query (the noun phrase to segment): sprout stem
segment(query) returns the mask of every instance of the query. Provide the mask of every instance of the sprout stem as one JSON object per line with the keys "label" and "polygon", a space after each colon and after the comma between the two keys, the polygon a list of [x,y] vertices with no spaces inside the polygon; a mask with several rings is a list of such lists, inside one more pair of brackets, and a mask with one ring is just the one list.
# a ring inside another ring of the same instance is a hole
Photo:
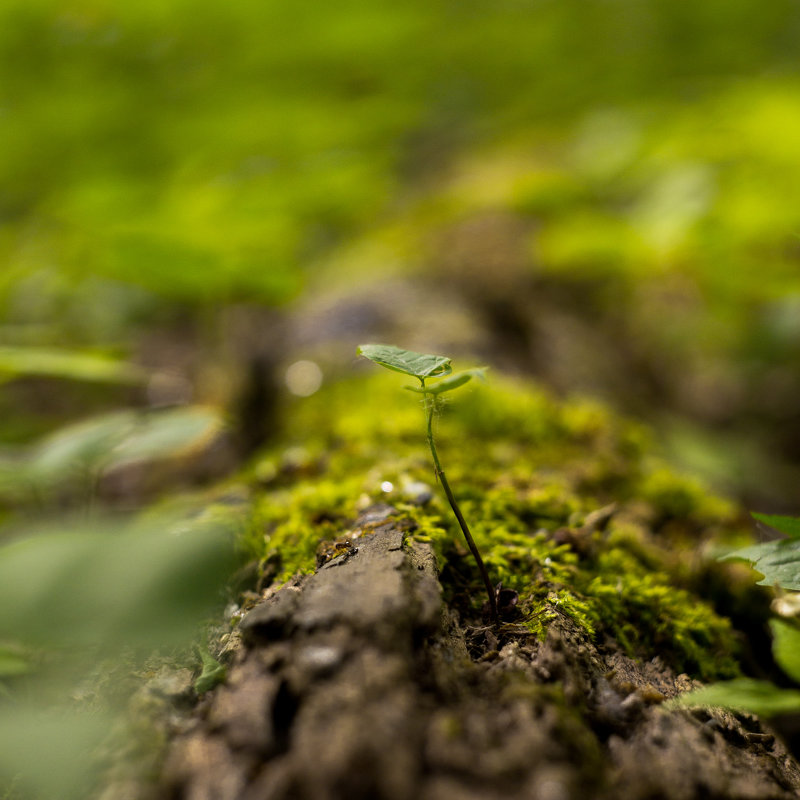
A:
{"label": "sprout stem", "polygon": [[[460,526],[468,546],[476,562],[488,594],[490,612],[492,621],[496,626],[499,621],[495,591],[481,556],[469,530],[468,526],[458,505],[440,463],[434,441],[432,427],[432,423],[435,399],[429,395],[425,395],[425,405],[427,417],[427,437],[435,468],[435,473],[443,488],[453,512]],[[424,381],[421,382],[424,388]]]}

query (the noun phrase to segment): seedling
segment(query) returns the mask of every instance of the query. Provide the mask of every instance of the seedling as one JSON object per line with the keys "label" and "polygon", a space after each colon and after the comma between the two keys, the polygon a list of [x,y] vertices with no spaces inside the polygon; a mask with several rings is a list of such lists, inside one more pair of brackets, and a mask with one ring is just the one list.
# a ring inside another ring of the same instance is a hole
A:
{"label": "seedling", "polygon": [[[388,369],[417,378],[421,385],[403,387],[409,390],[423,395],[427,429],[427,438],[433,460],[436,476],[442,487],[480,572],[488,595],[491,619],[497,625],[498,617],[496,594],[479,551],[453,493],[440,462],[433,435],[433,415],[440,408],[443,394],[463,386],[474,377],[484,378],[485,368],[472,369],[453,373],[450,358],[443,356],[417,353],[394,346],[367,344],[358,347],[357,353]],[[431,379],[435,379],[435,383],[425,383]]]}

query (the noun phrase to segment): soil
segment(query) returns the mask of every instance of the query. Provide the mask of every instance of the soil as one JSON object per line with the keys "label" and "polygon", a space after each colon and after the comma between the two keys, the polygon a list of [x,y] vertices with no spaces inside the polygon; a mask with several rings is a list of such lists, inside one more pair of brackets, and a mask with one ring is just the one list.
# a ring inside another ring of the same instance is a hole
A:
{"label": "soil", "polygon": [[697,683],[673,672],[653,653],[650,661],[631,660],[613,641],[594,642],[566,615],[551,623],[544,642],[512,623],[466,626],[443,602],[435,561],[428,545],[411,540],[402,525],[391,519],[376,525],[373,517],[350,537],[351,545],[322,565],[315,574],[269,590],[240,623],[240,639],[225,684],[203,697],[187,727],[172,741],[159,786],[159,797],[172,800],[412,800],[601,800],[778,799],[800,797],[800,770],[779,739],[754,717],[709,709],[671,709],[664,702]]}

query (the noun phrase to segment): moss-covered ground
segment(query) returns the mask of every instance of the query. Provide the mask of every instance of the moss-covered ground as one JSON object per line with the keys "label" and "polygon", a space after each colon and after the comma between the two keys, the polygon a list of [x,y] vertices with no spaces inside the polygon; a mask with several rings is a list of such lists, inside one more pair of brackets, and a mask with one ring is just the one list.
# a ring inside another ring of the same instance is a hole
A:
{"label": "moss-covered ground", "polygon": [[[692,479],[677,474],[656,456],[647,430],[619,418],[596,403],[582,400],[559,401],[537,388],[492,376],[490,385],[470,387],[454,394],[437,423],[437,441],[443,465],[494,581],[519,592],[519,623],[541,638],[559,614],[572,618],[597,642],[613,640],[632,656],[651,658],[657,655],[672,667],[704,679],[735,674],[735,636],[729,621],[713,611],[712,598],[701,596],[709,561],[702,556],[709,543],[737,536],[737,510]],[[242,542],[249,558],[258,561],[262,580],[288,580],[293,574],[313,571],[319,545],[345,538],[359,512],[373,503],[388,502],[413,523],[410,535],[433,543],[448,600],[468,618],[478,619],[484,599],[480,578],[433,475],[425,440],[423,411],[418,398],[402,389],[402,377],[377,375],[331,385],[290,409],[286,438],[254,460],[245,476],[255,486],[253,511]]]}

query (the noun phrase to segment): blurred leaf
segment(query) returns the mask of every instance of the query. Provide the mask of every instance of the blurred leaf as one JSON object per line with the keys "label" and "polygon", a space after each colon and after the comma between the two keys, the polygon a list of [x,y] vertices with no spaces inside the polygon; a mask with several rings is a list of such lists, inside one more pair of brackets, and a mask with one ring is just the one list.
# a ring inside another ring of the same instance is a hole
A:
{"label": "blurred leaf", "polygon": [[756,582],[760,585],[772,586],[777,584],[786,589],[800,590],[800,540],[786,539],[759,544],[739,549],[720,557],[720,561],[733,560],[744,560],[750,562],[753,567],[765,577]]}
{"label": "blurred leaf", "polygon": [[116,447],[109,464],[109,468],[136,461],[146,461],[183,455],[204,446],[221,430],[223,423],[221,415],[214,408],[197,406],[153,412],[137,417],[135,426],[128,436]]}
{"label": "blurred leaf", "polygon": [[29,473],[36,482],[45,486],[59,482],[71,476],[89,471],[97,471],[111,463],[114,449],[120,446],[135,429],[138,416],[135,411],[121,411],[86,420],[60,429],[45,438],[33,447],[29,462]]}
{"label": "blurred leaf", "polygon": [[419,378],[425,378],[449,374],[452,369],[450,365],[451,359],[447,357],[428,354],[423,354],[389,345],[364,344],[357,347],[357,353],[388,369]]}
{"label": "blurred leaf", "polygon": [[27,674],[31,668],[28,659],[22,654],[18,648],[0,644],[0,679],[10,677],[14,677]]}
{"label": "blurred leaf", "polygon": [[20,377],[35,376],[42,376],[94,382],[123,383],[137,383],[143,381],[145,376],[144,372],[135,366],[107,356],[81,352],[37,347],[22,347],[0,346],[0,382]]}
{"label": "blurred leaf", "polygon": [[138,461],[147,461],[183,455],[206,444],[222,427],[222,417],[216,410],[206,407],[187,407],[173,409],[143,412],[131,410],[111,413],[60,429],[34,446],[30,456],[6,464],[4,469],[0,468],[0,484],[18,481],[34,482],[41,488],[47,488],[73,477],[98,472]]}
{"label": "blurred leaf", "polygon": [[60,524],[58,532],[39,531],[0,547],[0,637],[41,646],[155,647],[180,643],[193,635],[197,621],[217,607],[219,589],[235,565],[231,530],[238,518],[233,511],[224,525],[218,515],[214,520],[159,517],[128,524],[112,518],[89,525],[85,523]]}
{"label": "blurred leaf", "polygon": [[0,455],[0,497],[13,502],[30,501],[34,483],[30,471],[30,464],[21,457],[16,457],[5,455]]}
{"label": "blurred leaf", "polygon": [[673,701],[675,705],[690,706],[713,706],[725,708],[735,711],[743,711],[765,716],[773,716],[779,714],[800,711],[800,691],[781,689],[768,682],[745,678],[740,678],[729,681],[717,683],[680,696]]}
{"label": "blurred leaf", "polygon": [[785,673],[795,681],[800,683],[800,631],[795,625],[780,619],[770,619],[770,626],[773,636],[773,654],[777,663]]}
{"label": "blurred leaf", "polygon": [[89,796],[94,772],[91,755],[107,734],[114,721],[110,715],[95,713],[89,714],[68,710],[44,709],[30,704],[14,704],[13,713],[0,714],[0,789],[15,779],[23,791],[39,798],[58,798],[70,800]]}
{"label": "blurred leaf", "polygon": [[486,368],[475,368],[470,370],[460,371],[442,379],[433,384],[423,387],[409,386],[403,387],[409,390],[424,394],[431,394],[438,395],[455,389],[465,384],[474,377],[485,380]]}
{"label": "blurred leaf", "polygon": [[770,515],[751,512],[751,516],[760,522],[785,534],[792,539],[800,539],[800,518],[777,515]]}

